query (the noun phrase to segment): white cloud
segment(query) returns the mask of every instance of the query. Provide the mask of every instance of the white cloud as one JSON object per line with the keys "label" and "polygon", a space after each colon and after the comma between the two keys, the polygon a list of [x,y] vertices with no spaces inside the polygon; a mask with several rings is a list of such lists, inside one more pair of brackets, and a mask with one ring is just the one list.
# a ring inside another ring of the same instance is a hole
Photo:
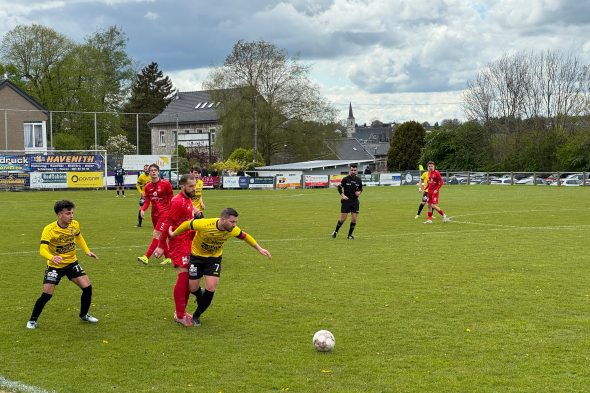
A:
{"label": "white cloud", "polygon": [[156,20],[160,18],[160,15],[157,13],[149,11],[144,16],[145,19],[152,20]]}

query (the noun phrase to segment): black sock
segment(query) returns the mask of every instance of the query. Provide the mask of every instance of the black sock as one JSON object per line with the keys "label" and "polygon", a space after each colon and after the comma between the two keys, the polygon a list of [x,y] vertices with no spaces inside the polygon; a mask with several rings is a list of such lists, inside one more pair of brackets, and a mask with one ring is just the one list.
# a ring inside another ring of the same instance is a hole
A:
{"label": "black sock", "polygon": [[125,194],[124,188],[121,192],[122,192],[122,195],[126,195]]}
{"label": "black sock", "polygon": [[349,229],[348,236],[351,236],[355,228],[356,224],[355,222],[351,222]]}
{"label": "black sock", "polygon": [[206,310],[208,308],[212,301],[213,296],[215,292],[211,292],[205,289],[205,290],[201,297],[199,301],[198,306],[194,314],[193,313],[193,318],[196,319],[200,317]]}
{"label": "black sock", "polygon": [[425,205],[424,204],[420,204],[418,210],[417,215],[420,215]]}
{"label": "black sock", "polygon": [[36,321],[40,315],[43,310],[43,309],[47,302],[51,299],[52,295],[44,292],[42,292],[41,296],[38,298],[34,306],[30,319],[32,321]]}
{"label": "black sock", "polygon": [[119,190],[117,190],[117,195],[119,195]]}
{"label": "black sock", "polygon": [[343,222],[340,222],[338,219],[337,224],[335,230],[335,232],[338,232],[340,228],[343,224]]}
{"label": "black sock", "polygon": [[92,292],[92,287],[91,285],[85,288],[82,288],[81,301],[80,313],[79,315],[80,317],[84,317],[88,312],[91,304]]}
{"label": "black sock", "polygon": [[138,211],[138,225],[140,226],[142,222],[141,211],[142,210]]}
{"label": "black sock", "polygon": [[197,305],[199,304],[203,296],[203,292],[201,288],[199,287],[196,292],[192,292],[195,297],[196,297]]}

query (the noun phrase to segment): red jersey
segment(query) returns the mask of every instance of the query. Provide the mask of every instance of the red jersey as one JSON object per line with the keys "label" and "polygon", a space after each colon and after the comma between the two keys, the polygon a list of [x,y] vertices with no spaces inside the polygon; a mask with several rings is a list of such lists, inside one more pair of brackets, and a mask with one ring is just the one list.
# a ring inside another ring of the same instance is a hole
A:
{"label": "red jersey", "polygon": [[141,209],[145,212],[150,204],[152,205],[152,216],[164,216],[169,210],[171,200],[174,196],[171,184],[167,180],[161,179],[156,182],[149,182],[144,188],[144,194],[145,202]]}
{"label": "red jersey", "polygon": [[[171,200],[170,208],[165,219],[164,225],[161,229],[161,234],[159,244],[163,245],[168,235],[168,229],[170,226],[174,230],[185,221],[192,220],[194,212],[193,207],[192,198],[187,197],[182,191]],[[172,242],[184,240],[190,236],[190,232],[186,232],[171,240]]]}
{"label": "red jersey", "polygon": [[428,187],[428,192],[432,194],[435,190],[437,191],[442,187],[444,183],[439,171],[438,170],[434,170],[431,172],[429,172]]}

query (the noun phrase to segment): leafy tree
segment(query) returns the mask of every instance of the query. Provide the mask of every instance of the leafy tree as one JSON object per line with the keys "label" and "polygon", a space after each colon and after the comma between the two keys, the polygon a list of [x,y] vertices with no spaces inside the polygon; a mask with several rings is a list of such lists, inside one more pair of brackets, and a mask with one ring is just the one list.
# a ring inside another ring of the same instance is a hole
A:
{"label": "leafy tree", "polygon": [[[254,153],[253,149],[238,148],[232,152],[229,157],[229,160],[233,160],[242,162],[246,164],[253,162]],[[262,156],[259,152],[255,165],[261,165],[264,161]]]}
{"label": "leafy tree", "polygon": [[415,121],[409,121],[401,124],[396,130],[390,143],[390,147],[388,152],[387,165],[388,170],[405,170],[418,168],[421,150],[425,143],[425,131],[423,126],[419,123]]}
{"label": "leafy tree", "polygon": [[376,128],[384,127],[384,123],[378,120],[373,120],[371,123],[371,127]]}
{"label": "leafy tree", "polygon": [[122,159],[124,155],[136,153],[136,146],[132,144],[128,141],[126,136],[122,134],[116,134],[118,135],[113,135],[108,138],[105,146],[97,146],[97,150],[106,150],[108,155],[118,161]]}
{"label": "leafy tree", "polygon": [[88,148],[84,143],[80,137],[71,133],[67,132],[60,132],[53,135],[53,145],[56,150],[84,150]]}
{"label": "leafy tree", "polygon": [[[130,138],[135,138],[138,126],[140,140],[145,141],[150,141],[150,143],[142,143],[140,146],[140,153],[151,153],[151,131],[147,124],[150,119],[157,114],[161,113],[171,101],[176,91],[169,77],[164,75],[158,67],[157,63],[153,62],[142,69],[140,73],[136,75],[135,80],[131,89],[131,95],[122,110],[126,113],[134,113],[153,114],[150,116],[124,117],[122,126],[127,132]],[[140,124],[135,124],[137,119]]]}
{"label": "leafy tree", "polygon": [[[292,120],[305,121],[313,121],[324,124],[331,122],[335,119],[335,110],[320,96],[319,88],[308,79],[309,67],[302,64],[295,58],[289,57],[285,51],[266,41],[248,42],[238,41],[224,61],[224,65],[213,70],[205,84],[206,88],[214,90],[212,95],[216,101],[224,103],[219,106],[220,116],[223,126],[219,143],[223,148],[223,152],[233,151],[236,147],[251,147],[256,142],[266,164],[270,164],[274,157],[284,149],[287,133],[287,126]],[[254,141],[253,130],[257,130],[257,137]]]}
{"label": "leafy tree", "polygon": [[560,165],[559,168],[564,171],[581,171],[590,172],[590,134],[587,130],[586,132],[581,132],[574,135],[565,143],[557,148],[557,157]]}

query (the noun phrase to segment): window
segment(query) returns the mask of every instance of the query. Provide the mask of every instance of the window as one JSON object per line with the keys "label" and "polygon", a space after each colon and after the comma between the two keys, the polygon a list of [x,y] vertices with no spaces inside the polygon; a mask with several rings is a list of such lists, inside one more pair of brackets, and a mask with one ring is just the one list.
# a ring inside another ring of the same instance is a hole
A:
{"label": "window", "polygon": [[210,136],[211,143],[215,143],[216,131],[216,129],[214,128],[212,128],[209,130],[211,137]]}
{"label": "window", "polygon": [[24,133],[25,149],[30,150],[46,150],[47,146],[46,141],[46,131],[45,122],[25,122],[24,125]]}
{"label": "window", "polygon": [[165,139],[165,131],[159,131],[159,146],[166,146]]}

